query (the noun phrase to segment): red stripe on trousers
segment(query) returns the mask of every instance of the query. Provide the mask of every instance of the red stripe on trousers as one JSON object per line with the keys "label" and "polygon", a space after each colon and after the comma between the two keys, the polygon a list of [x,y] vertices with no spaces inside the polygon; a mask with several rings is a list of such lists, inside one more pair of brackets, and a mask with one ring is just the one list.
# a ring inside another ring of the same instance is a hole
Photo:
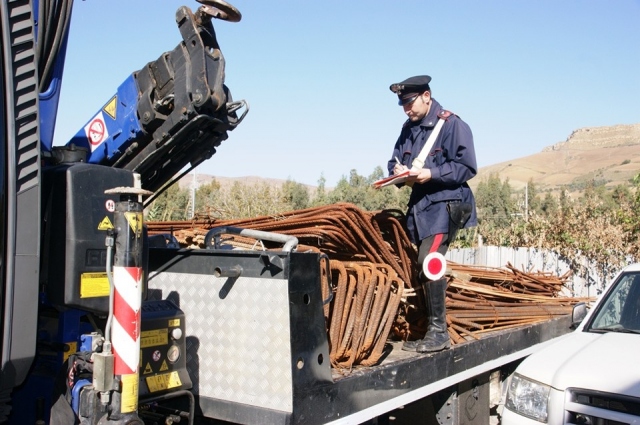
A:
{"label": "red stripe on trousers", "polygon": [[429,254],[437,251],[437,250],[440,246],[444,237],[444,234],[437,234],[435,235],[434,236],[434,240],[430,248],[429,249]]}

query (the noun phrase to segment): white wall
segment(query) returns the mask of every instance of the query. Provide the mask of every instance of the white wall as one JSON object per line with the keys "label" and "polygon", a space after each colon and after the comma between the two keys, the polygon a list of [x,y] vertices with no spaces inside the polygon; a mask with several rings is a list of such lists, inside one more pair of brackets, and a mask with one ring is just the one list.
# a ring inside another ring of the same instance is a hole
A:
{"label": "white wall", "polygon": [[[447,260],[461,264],[505,268],[508,263],[520,270],[527,272],[549,272],[560,277],[570,270],[570,264],[556,253],[551,251],[532,248],[517,248],[490,246],[483,246],[477,248],[455,249],[449,250],[446,256]],[[614,272],[606,272],[598,271],[593,267],[585,267],[584,276],[579,276],[574,272],[570,277],[563,295],[579,297],[590,297],[599,295],[606,285],[613,277]]]}

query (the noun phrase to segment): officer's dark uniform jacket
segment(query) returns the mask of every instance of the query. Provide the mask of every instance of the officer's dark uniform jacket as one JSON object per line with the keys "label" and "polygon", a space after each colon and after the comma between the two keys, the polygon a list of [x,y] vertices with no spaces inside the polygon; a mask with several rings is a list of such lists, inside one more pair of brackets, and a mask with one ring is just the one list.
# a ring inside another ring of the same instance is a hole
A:
{"label": "officer's dark uniform jacket", "polygon": [[469,202],[474,206],[471,216],[464,226],[465,228],[477,225],[475,202],[471,190],[466,182],[477,174],[477,168],[472,133],[468,125],[457,116],[444,110],[436,100],[432,98],[432,104],[429,112],[421,122],[415,123],[407,120],[395,145],[392,158],[388,163],[388,169],[391,176],[397,158],[406,166],[411,168],[413,159],[418,156],[437,122],[439,116],[448,116],[432,149],[426,158],[424,167],[431,170],[431,180],[423,184],[414,183],[408,205],[407,218],[407,228],[412,241],[417,244],[420,240],[436,234],[449,232],[449,216],[447,208],[447,202]]}

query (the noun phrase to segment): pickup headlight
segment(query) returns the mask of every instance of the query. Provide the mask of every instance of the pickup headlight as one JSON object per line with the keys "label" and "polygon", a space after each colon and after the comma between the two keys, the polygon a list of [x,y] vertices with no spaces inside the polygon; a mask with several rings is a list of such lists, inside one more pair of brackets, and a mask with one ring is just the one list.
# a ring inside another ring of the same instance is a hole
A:
{"label": "pickup headlight", "polygon": [[518,374],[514,374],[511,379],[508,390],[505,407],[517,413],[535,420],[545,423],[547,422],[548,410],[547,411],[550,387],[530,380]]}

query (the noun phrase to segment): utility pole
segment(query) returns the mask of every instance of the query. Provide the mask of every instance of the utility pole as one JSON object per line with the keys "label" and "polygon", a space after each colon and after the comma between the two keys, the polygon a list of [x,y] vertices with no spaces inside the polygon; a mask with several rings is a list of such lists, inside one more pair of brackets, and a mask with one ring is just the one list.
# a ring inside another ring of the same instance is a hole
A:
{"label": "utility pole", "polygon": [[528,222],[528,181],[525,185],[525,215],[524,213],[525,218],[525,222]]}
{"label": "utility pole", "polygon": [[191,195],[190,218],[194,218],[196,210],[195,202],[196,198],[195,199],[197,182],[196,179],[196,174],[194,169],[193,173],[193,176],[191,188]]}

